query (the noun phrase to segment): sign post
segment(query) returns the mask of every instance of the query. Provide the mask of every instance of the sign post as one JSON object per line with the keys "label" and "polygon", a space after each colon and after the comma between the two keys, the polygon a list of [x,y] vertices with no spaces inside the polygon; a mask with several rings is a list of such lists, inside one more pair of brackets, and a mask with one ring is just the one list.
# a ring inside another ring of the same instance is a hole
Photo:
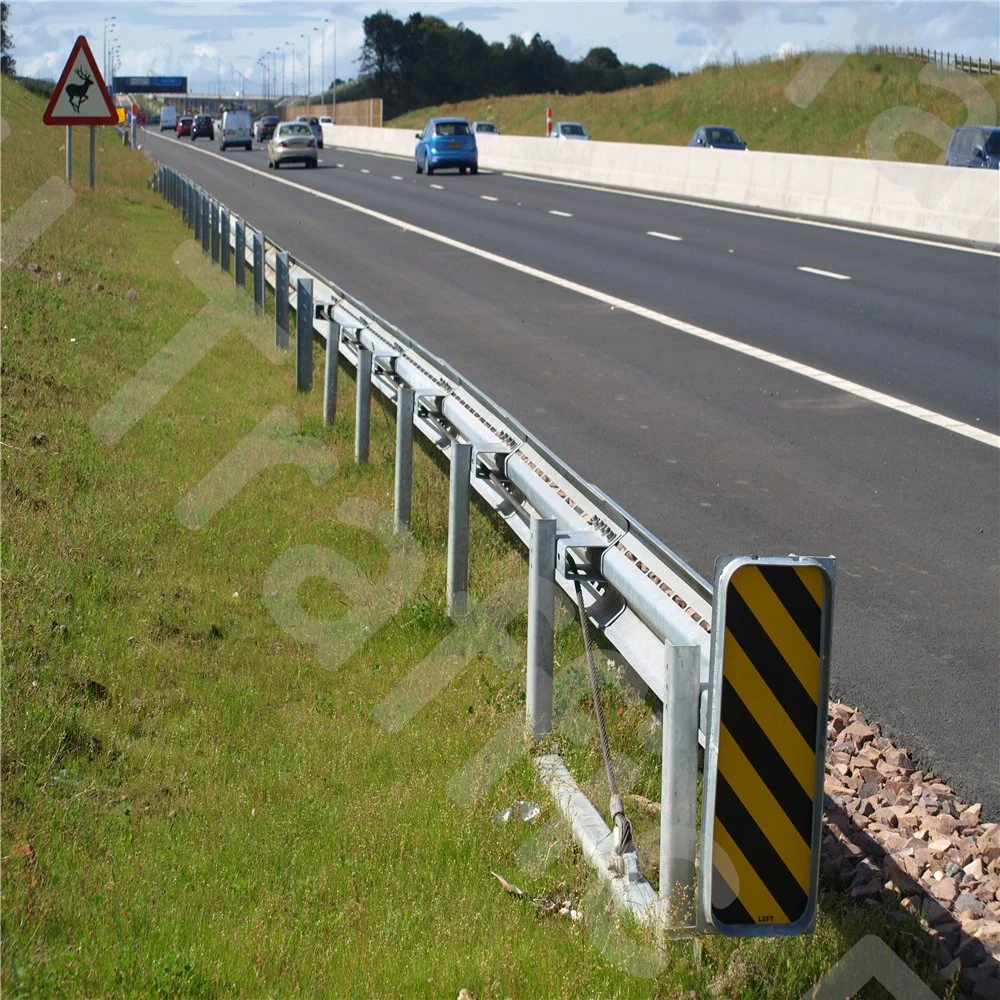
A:
{"label": "sign post", "polygon": [[90,142],[90,187],[95,185],[95,141],[94,126],[118,123],[117,113],[86,39],[82,34],[76,41],[43,115],[43,122],[48,125],[66,125],[66,182],[72,181],[72,125],[91,125]]}
{"label": "sign post", "polygon": [[711,672],[704,773],[701,877],[701,910],[705,923],[726,936],[775,936],[809,932],[815,921],[818,881],[835,560],[831,557],[745,557],[722,557],[717,561],[712,620]]}

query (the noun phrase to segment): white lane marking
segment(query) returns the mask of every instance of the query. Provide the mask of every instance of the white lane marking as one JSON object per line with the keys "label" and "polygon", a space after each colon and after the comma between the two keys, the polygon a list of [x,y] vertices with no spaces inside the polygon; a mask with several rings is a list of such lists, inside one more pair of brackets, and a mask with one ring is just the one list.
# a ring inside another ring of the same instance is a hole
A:
{"label": "white lane marking", "polygon": [[395,181],[402,181],[402,177],[398,175],[392,175],[392,179]]}
{"label": "white lane marking", "polygon": [[344,164],[339,162],[337,164],[336,162],[336,167],[342,169],[344,168]]}
{"label": "white lane marking", "polygon": [[444,187],[442,185],[431,183],[430,187],[437,190],[444,190]]}
{"label": "white lane marking", "polygon": [[939,241],[928,238],[861,228],[844,224],[782,215],[761,210],[745,209],[667,195],[660,195],[580,182],[502,171],[493,171],[503,176],[521,180],[589,190],[635,198],[677,204],[713,211],[766,219],[773,221],[803,225],[872,237],[922,245],[937,248],[994,257],[1000,256],[1000,251]]}
{"label": "white lane marking", "polygon": [[554,210],[549,210],[549,214],[560,217],[567,218],[571,218],[573,217],[572,213],[562,211]]}
{"label": "white lane marking", "polygon": [[805,266],[799,266],[796,270],[811,274],[844,281],[851,280],[851,276]]}
{"label": "white lane marking", "polygon": [[485,200],[491,202],[498,202],[499,200],[496,196],[480,195],[481,200]]}
{"label": "white lane marking", "polygon": [[360,171],[363,174],[369,174],[370,172],[371,171],[367,168],[361,168]]}
{"label": "white lane marking", "polygon": [[658,324],[799,375],[886,408],[1000,450],[1000,435],[988,431],[772,352],[765,350],[618,297],[541,270],[520,262],[409,223],[397,218],[249,165],[232,160],[203,147],[181,146],[217,159],[255,175],[255,179],[269,180],[400,228],[610,306]]}
{"label": "white lane marking", "polygon": [[646,235],[669,241],[673,241],[678,242],[682,241],[682,237],[655,231],[648,231]]}

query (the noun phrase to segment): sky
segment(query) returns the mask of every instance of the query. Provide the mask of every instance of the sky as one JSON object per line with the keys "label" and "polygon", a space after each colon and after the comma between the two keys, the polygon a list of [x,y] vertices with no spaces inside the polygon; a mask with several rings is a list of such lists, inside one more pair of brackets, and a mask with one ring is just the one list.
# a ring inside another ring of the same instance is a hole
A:
{"label": "sky", "polygon": [[57,78],[78,35],[85,34],[103,71],[105,49],[117,45],[119,75],[187,76],[190,92],[260,94],[263,84],[262,59],[270,63],[273,84],[286,93],[305,93],[307,80],[315,93],[321,80],[348,79],[357,76],[365,17],[384,9],[403,21],[413,12],[438,16],[454,26],[462,23],[490,42],[540,34],[568,59],[580,59],[595,46],[610,46],[624,63],[658,63],[676,71],[692,71],[707,63],[773,57],[789,52],[880,44],[952,51],[965,55],[1000,60],[1000,3],[953,0],[910,0],[901,4],[852,0],[758,0],[699,0],[671,3],[537,0],[441,3],[331,3],[260,0],[210,3],[11,0],[9,23],[19,75]]}

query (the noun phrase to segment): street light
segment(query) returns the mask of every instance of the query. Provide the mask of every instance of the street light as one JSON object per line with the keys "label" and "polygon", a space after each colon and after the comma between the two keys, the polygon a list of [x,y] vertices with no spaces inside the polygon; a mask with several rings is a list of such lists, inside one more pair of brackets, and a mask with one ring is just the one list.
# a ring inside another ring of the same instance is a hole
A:
{"label": "street light", "polygon": [[337,79],[337,44],[336,21],[334,18],[333,23],[333,70],[332,93],[332,118],[336,124]]}
{"label": "street light", "polygon": [[[320,95],[324,112],[326,111],[325,88],[325,28],[314,27],[314,30],[319,31],[321,36],[321,66]],[[328,24],[330,19],[324,19],[324,24]]]}
{"label": "street light", "polygon": [[301,34],[300,37],[305,40],[307,51],[307,114],[311,114],[311,51],[310,38],[305,34]]}
{"label": "street light", "polygon": [[112,24],[112,31],[114,26],[113,24],[116,20],[116,16],[104,17],[104,30],[103,53],[103,62],[102,69],[107,76],[108,68],[108,31],[109,23]]}

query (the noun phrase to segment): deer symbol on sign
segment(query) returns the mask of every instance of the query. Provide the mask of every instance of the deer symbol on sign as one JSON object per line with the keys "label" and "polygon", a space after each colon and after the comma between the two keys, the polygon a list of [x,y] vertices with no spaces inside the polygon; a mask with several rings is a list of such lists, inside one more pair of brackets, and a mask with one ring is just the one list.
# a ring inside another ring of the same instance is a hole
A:
{"label": "deer symbol on sign", "polygon": [[87,91],[94,81],[87,71],[78,66],[75,71],[77,76],[84,82],[80,84],[69,84],[66,88],[66,92],[69,97],[69,103],[76,113],[79,113],[81,104],[88,99]]}

